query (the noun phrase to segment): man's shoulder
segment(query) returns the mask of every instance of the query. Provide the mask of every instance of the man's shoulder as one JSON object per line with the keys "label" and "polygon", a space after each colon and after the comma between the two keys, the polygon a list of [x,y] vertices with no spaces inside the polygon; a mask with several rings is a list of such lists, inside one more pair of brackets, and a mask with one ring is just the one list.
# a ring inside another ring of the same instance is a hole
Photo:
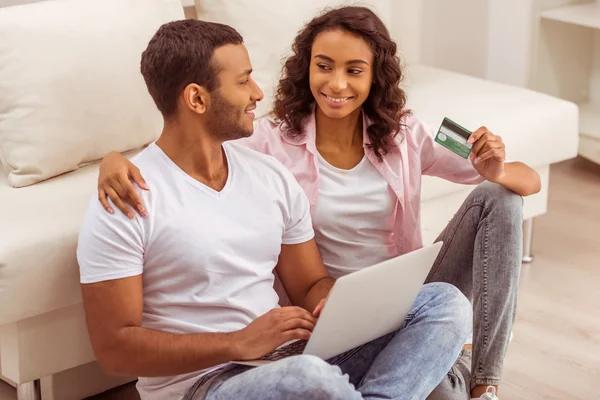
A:
{"label": "man's shoulder", "polygon": [[249,167],[247,170],[252,172],[253,175],[276,175],[281,177],[285,180],[291,179],[294,180],[293,176],[281,162],[275,157],[247,147],[241,144],[231,142],[227,144],[229,150],[235,152],[240,161],[244,166]]}
{"label": "man's shoulder", "polygon": [[156,160],[159,155],[155,148],[156,145],[153,142],[144,149],[130,158],[130,161],[137,167],[141,169],[143,167],[150,167],[156,164]]}
{"label": "man's shoulder", "polygon": [[[153,142],[146,148],[131,158],[130,161],[139,169],[141,174],[149,187],[158,186],[165,190],[164,186],[170,187],[177,179],[180,174],[179,170],[163,151]],[[148,191],[143,190],[135,184],[133,186],[140,196],[148,194]],[[147,199],[143,198],[144,202]]]}

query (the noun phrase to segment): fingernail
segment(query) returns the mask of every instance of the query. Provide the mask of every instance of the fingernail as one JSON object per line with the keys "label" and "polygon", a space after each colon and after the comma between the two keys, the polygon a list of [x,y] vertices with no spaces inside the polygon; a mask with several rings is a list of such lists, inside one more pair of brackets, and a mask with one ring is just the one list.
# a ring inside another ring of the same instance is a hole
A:
{"label": "fingernail", "polygon": [[111,208],[109,208],[108,211],[110,214],[114,214],[114,210]]}
{"label": "fingernail", "polygon": [[133,213],[129,213],[127,214],[129,219],[133,219],[134,218],[134,214]]}
{"label": "fingernail", "polygon": [[475,164],[478,164],[481,160],[482,159],[479,158],[475,159]]}
{"label": "fingernail", "polygon": [[149,187],[144,183],[142,183],[141,187],[146,190],[149,190]]}
{"label": "fingernail", "polygon": [[473,142],[473,138],[471,137],[470,136],[467,142],[468,144],[472,144]]}

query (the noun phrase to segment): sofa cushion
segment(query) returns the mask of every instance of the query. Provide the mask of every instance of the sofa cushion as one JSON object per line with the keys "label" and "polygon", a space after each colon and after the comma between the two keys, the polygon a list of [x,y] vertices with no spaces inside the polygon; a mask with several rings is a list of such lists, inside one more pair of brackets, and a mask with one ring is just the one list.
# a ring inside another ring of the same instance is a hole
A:
{"label": "sofa cushion", "polygon": [[0,325],[36,315],[80,302],[79,274],[75,253],[78,233],[90,199],[96,191],[98,170],[96,165],[82,168],[74,172],[27,187],[16,189],[9,185],[4,174],[0,174],[0,197],[1,201],[0,214],[0,260]]}
{"label": "sofa cushion", "polygon": [[[578,139],[578,107],[573,103],[544,94],[521,88],[493,82],[448,71],[420,65],[408,67],[404,84],[408,98],[408,107],[436,132],[444,117],[448,117],[471,131],[485,125],[494,133],[501,136],[506,145],[508,159],[521,161],[533,167],[538,167],[572,158],[577,155]],[[423,200],[431,199],[462,190],[464,187],[438,178],[424,177],[422,191]]]}
{"label": "sofa cushion", "polygon": [[9,183],[16,187],[26,186],[71,170],[101,158],[111,150],[125,151],[140,147],[156,139],[162,129],[162,119],[146,89],[139,67],[141,54],[160,25],[169,21],[184,18],[180,0],[56,0],[0,9],[0,130],[0,159],[9,175]]}

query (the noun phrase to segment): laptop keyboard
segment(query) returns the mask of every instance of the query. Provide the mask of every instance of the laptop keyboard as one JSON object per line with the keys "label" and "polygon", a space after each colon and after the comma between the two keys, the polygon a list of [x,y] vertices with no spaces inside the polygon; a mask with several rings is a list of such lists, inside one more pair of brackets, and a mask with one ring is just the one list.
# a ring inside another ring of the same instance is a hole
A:
{"label": "laptop keyboard", "polygon": [[288,345],[280,347],[269,353],[259,360],[273,361],[277,361],[287,357],[302,354],[307,344],[307,340],[299,340]]}

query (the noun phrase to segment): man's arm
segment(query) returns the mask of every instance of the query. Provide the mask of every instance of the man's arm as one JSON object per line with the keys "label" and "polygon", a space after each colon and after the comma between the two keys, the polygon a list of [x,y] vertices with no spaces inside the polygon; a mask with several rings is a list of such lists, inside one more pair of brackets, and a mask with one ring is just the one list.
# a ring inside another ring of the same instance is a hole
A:
{"label": "man's arm", "polygon": [[326,298],[333,285],[335,280],[329,276],[323,264],[314,238],[304,243],[283,245],[276,270],[289,297],[293,304],[302,307],[310,312],[314,311],[316,307],[322,299]]}
{"label": "man's arm", "polygon": [[143,303],[142,288],[142,275],[132,277],[82,285],[83,298],[89,334],[94,352],[99,363],[107,372],[117,375],[140,376],[167,376],[193,372],[234,360],[250,360],[260,358],[282,344],[294,339],[308,339],[314,326],[314,319],[310,313],[297,307],[288,307],[272,310],[254,321],[244,329],[228,333],[176,334],[141,328]]}
{"label": "man's arm", "polygon": [[142,278],[144,258],[144,225],[141,219],[130,220],[122,215],[110,215],[103,212],[99,203],[92,201],[88,209],[79,236],[77,255],[80,268],[82,293],[89,334],[93,350],[100,364],[107,372],[120,375],[147,376],[168,376],[206,368],[237,357],[239,347],[231,345],[232,334],[215,334],[177,335],[142,328],[143,299]]}
{"label": "man's arm", "polygon": [[142,297],[142,275],[127,278],[82,285],[83,299],[91,343],[98,361],[107,372],[119,375],[146,376],[163,376],[180,374],[203,369],[235,359],[239,357],[234,333],[200,334],[179,335],[141,328],[143,302]]}

